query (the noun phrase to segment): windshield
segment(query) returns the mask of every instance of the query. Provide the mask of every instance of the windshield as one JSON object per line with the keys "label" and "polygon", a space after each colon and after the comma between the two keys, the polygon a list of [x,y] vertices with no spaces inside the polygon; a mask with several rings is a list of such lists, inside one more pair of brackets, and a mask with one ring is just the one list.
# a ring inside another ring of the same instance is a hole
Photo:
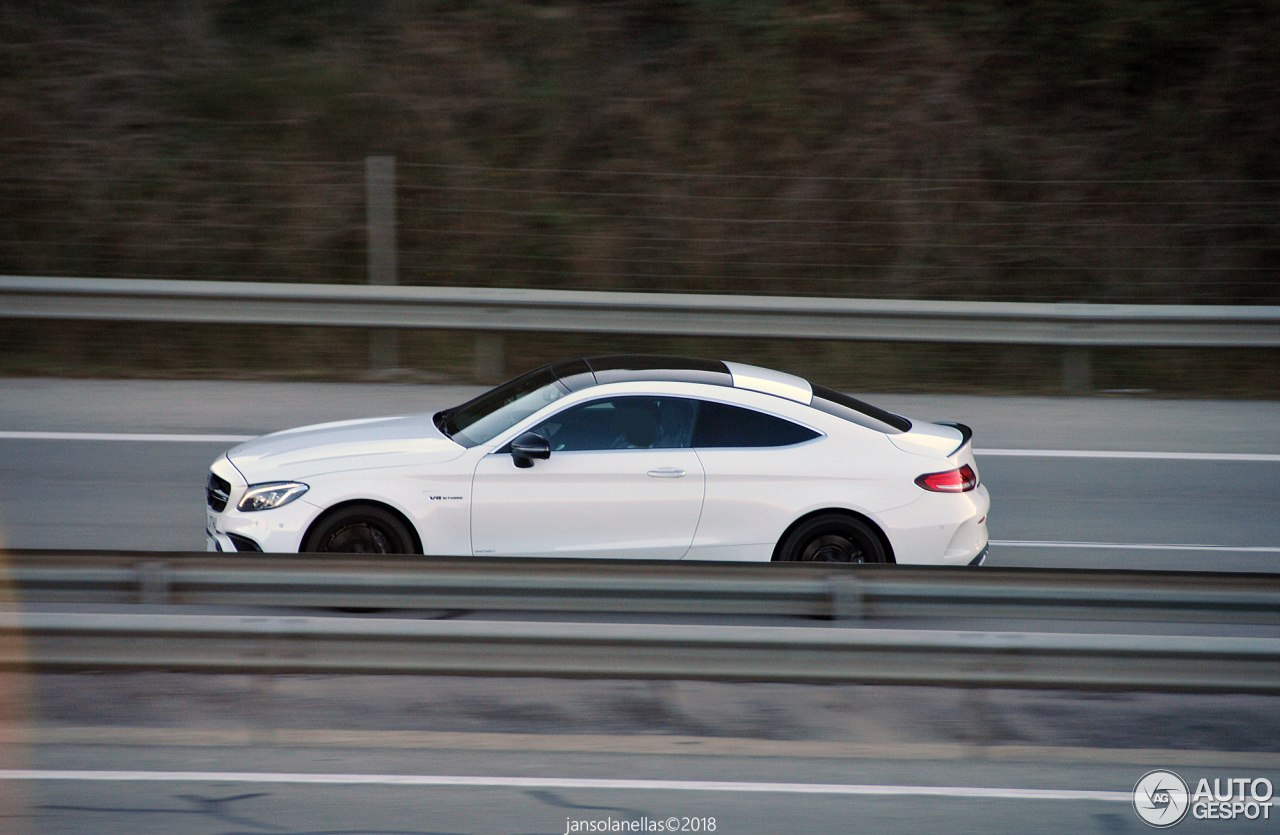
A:
{"label": "windshield", "polygon": [[549,368],[541,368],[512,380],[460,406],[437,415],[437,423],[444,433],[462,446],[470,447],[487,442],[516,423],[569,393],[569,389],[557,380]]}

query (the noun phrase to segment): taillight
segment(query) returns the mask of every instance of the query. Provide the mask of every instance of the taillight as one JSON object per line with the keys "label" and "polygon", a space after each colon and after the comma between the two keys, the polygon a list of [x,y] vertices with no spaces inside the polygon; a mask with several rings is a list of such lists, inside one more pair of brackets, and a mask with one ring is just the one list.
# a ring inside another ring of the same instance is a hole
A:
{"label": "taillight", "polygon": [[958,493],[974,490],[978,482],[977,476],[970,465],[966,464],[957,469],[943,472],[921,475],[914,481],[918,486],[931,492]]}

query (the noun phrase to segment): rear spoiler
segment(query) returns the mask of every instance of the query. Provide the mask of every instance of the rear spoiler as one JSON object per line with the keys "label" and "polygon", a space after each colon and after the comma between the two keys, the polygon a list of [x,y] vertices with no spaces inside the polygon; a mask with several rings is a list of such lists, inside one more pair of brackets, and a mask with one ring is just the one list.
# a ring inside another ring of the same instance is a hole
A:
{"label": "rear spoiler", "polygon": [[934,421],[936,425],[948,426],[957,429],[961,432],[962,436],[960,443],[948,456],[954,455],[970,442],[973,432],[970,427],[962,423],[947,421]]}

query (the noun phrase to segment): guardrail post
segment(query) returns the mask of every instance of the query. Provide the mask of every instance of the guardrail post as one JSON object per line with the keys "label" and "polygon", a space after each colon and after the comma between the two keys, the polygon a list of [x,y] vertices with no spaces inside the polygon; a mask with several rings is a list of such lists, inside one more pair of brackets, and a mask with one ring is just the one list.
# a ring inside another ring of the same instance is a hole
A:
{"label": "guardrail post", "polygon": [[831,603],[831,620],[862,620],[865,615],[865,584],[855,576],[848,576],[835,573],[828,578],[828,584]]}
{"label": "guardrail post", "polygon": [[1065,392],[1073,394],[1087,393],[1092,390],[1091,355],[1089,348],[1080,346],[1068,346],[1063,352],[1062,377],[1062,387]]}
{"label": "guardrail post", "polygon": [[[395,156],[370,156],[365,159],[367,211],[367,245],[368,281],[370,285],[395,286],[398,282],[395,204]],[[398,333],[390,329],[373,329],[370,334],[370,364],[374,372],[394,370],[398,365]]]}
{"label": "guardrail post", "polygon": [[473,374],[476,380],[480,382],[497,382],[502,380],[505,348],[504,338],[501,333],[490,331],[482,331],[476,335]]}
{"label": "guardrail post", "polygon": [[138,578],[140,602],[145,605],[168,605],[171,601],[171,587],[168,564],[156,561],[144,563],[138,566]]}

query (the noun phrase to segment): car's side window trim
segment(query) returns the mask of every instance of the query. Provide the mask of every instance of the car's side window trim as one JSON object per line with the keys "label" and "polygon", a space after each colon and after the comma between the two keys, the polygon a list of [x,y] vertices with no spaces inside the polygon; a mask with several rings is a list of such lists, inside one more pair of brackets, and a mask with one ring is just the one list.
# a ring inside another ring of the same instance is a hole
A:
{"label": "car's side window trim", "polygon": [[817,435],[791,444],[763,446],[703,446],[689,447],[696,450],[776,450],[791,449],[813,443],[822,440],[826,437],[825,433],[818,433]]}
{"label": "car's side window trim", "polygon": [[782,445],[760,446],[698,446],[689,448],[697,450],[777,450],[792,449],[822,440],[826,437],[825,433],[818,433],[817,435],[794,443]]}
{"label": "car's side window trim", "polygon": [[[634,393],[620,393],[600,395],[565,406],[558,403],[549,405],[560,406],[559,410],[545,416],[531,415],[497,436],[500,441],[488,454],[509,454],[511,440],[570,410],[621,397],[647,397],[681,399],[693,403],[698,410],[695,414],[693,432],[688,446],[683,449],[786,449],[800,446],[821,440],[828,436],[825,431],[804,421],[754,406],[702,395],[694,395],[647,392]],[[787,422],[813,432],[815,436],[792,444],[772,446],[693,446],[692,440],[697,431],[697,424],[703,403],[711,403],[746,410]],[[561,450],[556,454],[568,454],[574,452],[628,452],[652,450],[621,449],[605,450]]]}

